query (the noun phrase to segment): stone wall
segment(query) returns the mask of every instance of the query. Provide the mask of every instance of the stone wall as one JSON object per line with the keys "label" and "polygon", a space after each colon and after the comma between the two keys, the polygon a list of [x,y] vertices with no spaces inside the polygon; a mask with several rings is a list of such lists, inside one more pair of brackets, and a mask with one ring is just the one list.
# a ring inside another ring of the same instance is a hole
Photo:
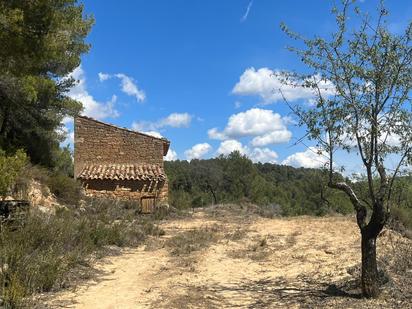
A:
{"label": "stone wall", "polygon": [[[167,152],[170,142],[164,139],[156,138],[137,132],[117,127],[86,117],[76,117],[74,125],[74,176],[78,176],[86,164],[155,164],[163,167],[163,157]],[[99,185],[103,185],[100,190],[97,186],[93,190],[89,183],[83,182],[87,195],[110,197],[124,199],[139,199],[144,192],[138,189],[141,184],[135,181],[124,186],[110,180],[105,180]],[[157,196],[164,201],[167,201],[167,195],[168,185],[166,180],[158,189]],[[130,190],[126,188],[129,186]]]}
{"label": "stone wall", "polygon": [[168,185],[167,181],[150,185],[150,182],[127,180],[100,180],[84,180],[83,183],[84,188],[87,195],[96,197],[117,199],[124,200],[133,200],[140,201],[141,198],[146,197],[152,197],[156,199],[157,203],[167,203],[168,191]]}
{"label": "stone wall", "polygon": [[157,164],[163,167],[163,157],[165,148],[168,141],[125,129],[120,128],[84,117],[76,117],[74,129],[74,154],[75,176],[78,175],[86,163],[103,164],[120,164],[124,163],[137,164],[142,163]]}

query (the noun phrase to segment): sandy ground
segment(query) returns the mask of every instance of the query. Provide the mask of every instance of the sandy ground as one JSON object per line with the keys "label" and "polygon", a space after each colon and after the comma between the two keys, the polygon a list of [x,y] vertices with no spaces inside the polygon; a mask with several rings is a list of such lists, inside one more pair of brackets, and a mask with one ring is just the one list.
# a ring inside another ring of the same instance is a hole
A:
{"label": "sandy ground", "polygon": [[[103,309],[152,308],[369,308],[411,308],[412,295],[403,291],[402,298],[390,297],[385,293],[377,300],[361,299],[355,286],[352,290],[351,285],[356,285],[356,278],[349,273],[355,271],[360,259],[360,247],[359,232],[353,220],[343,217],[312,218],[308,217],[269,219],[257,217],[241,218],[224,212],[212,214],[198,211],[192,217],[165,221],[160,225],[166,232],[165,236],[151,240],[144,246],[134,249],[125,250],[121,255],[101,259],[95,267],[101,272],[97,277],[82,284],[74,290],[64,291],[55,295],[47,303],[50,308],[99,308]],[[189,254],[177,256],[172,254],[167,244],[168,239],[192,229],[200,229],[212,226],[217,238],[207,246]],[[380,238],[394,237],[390,231]],[[387,244],[389,239],[378,241]],[[388,246],[381,245],[383,251]]]}

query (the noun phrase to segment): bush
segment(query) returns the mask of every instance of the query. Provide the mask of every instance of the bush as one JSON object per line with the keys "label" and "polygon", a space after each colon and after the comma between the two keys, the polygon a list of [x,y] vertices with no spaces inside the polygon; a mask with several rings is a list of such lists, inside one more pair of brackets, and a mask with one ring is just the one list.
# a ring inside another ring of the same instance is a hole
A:
{"label": "bush", "polygon": [[48,186],[50,190],[62,203],[66,204],[77,205],[82,196],[82,190],[81,185],[78,181],[59,172],[55,172],[50,174],[46,181],[46,185]]}
{"label": "bush", "polygon": [[276,204],[267,204],[269,205],[261,206],[259,208],[259,215],[266,218],[272,218],[280,216],[283,214],[281,205]]}
{"label": "bush", "polygon": [[191,205],[192,199],[191,194],[185,191],[180,190],[178,191],[173,191],[169,192],[169,198],[171,205],[177,209],[187,209],[191,207]]}
{"label": "bush", "polygon": [[24,151],[20,150],[16,151],[15,155],[7,156],[4,151],[0,149],[0,196],[8,194],[11,190],[17,178],[27,163],[28,159]]}
{"label": "bush", "polygon": [[150,216],[144,217],[138,217],[135,210],[126,203],[119,203],[103,200],[97,200],[89,199],[83,209],[64,209],[57,211],[56,216],[50,216],[37,212],[32,212],[23,226],[20,230],[12,230],[5,225],[0,232],[0,282],[5,283],[0,285],[1,297],[7,307],[14,308],[22,306],[26,298],[34,293],[55,290],[67,285],[68,279],[76,266],[88,264],[94,253],[104,254],[106,247],[110,245],[123,246],[135,246],[143,242],[148,235],[161,235],[165,232],[158,228]]}
{"label": "bush", "polygon": [[407,229],[412,230],[412,209],[408,208],[400,207],[393,207],[391,210],[391,218],[389,224],[390,226],[396,230],[398,230],[403,233],[402,229]]}
{"label": "bush", "polygon": [[197,196],[193,198],[191,202],[191,207],[194,208],[202,207],[203,205],[203,200],[201,196]]}
{"label": "bush", "polygon": [[43,193],[46,197],[49,192],[55,195],[59,202],[63,204],[73,205],[77,205],[82,197],[82,188],[80,182],[71,177],[68,176],[62,172],[56,171],[50,171],[45,168],[38,166],[34,166],[30,164],[26,164],[21,170],[17,177],[14,179],[13,188],[13,194],[16,196],[22,196],[23,198],[27,196],[27,192],[33,180],[41,184]]}

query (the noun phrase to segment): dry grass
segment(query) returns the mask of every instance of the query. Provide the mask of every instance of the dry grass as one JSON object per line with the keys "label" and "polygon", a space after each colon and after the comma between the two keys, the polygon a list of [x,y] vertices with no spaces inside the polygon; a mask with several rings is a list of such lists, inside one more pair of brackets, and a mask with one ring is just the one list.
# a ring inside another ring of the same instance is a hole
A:
{"label": "dry grass", "polygon": [[[227,254],[230,258],[237,259],[250,259],[254,261],[264,261],[270,258],[270,256],[276,252],[289,249],[296,244],[296,234],[294,233],[291,235],[284,236],[262,235],[252,237],[250,242],[239,248],[232,250],[228,250]],[[248,235],[244,229],[243,231],[242,240]]]}
{"label": "dry grass", "polygon": [[[268,219],[245,212],[243,217],[239,213],[231,217],[231,212],[220,207],[213,216],[207,211],[197,211],[190,217],[164,221],[161,225],[167,234],[158,240],[161,245],[152,247],[149,251],[136,251],[128,255],[112,258],[100,268],[106,273],[103,277],[104,283],[86,285],[71,297],[79,309],[98,307],[145,308],[369,308],[409,308],[412,299],[411,262],[411,241],[389,230],[378,239],[379,264],[389,278],[382,287],[382,296],[377,299],[364,299],[360,297],[359,276],[360,247],[359,231],[354,220],[343,217],[331,217],[319,218],[305,217]],[[54,303],[56,307],[67,302],[67,295],[63,295]]]}
{"label": "dry grass", "polygon": [[153,309],[164,308],[193,308],[214,309],[218,309],[222,308],[221,304],[222,298],[214,295],[208,291],[202,286],[191,286],[187,288],[187,289],[185,294],[181,294],[171,297],[168,301],[167,305],[163,306],[161,302],[155,303],[152,307]]}
{"label": "dry grass", "polygon": [[63,209],[58,211],[55,216],[33,211],[28,217],[20,229],[13,229],[3,226],[0,232],[0,288],[1,302],[8,308],[18,308],[27,304],[28,297],[34,293],[54,291],[71,286],[73,282],[78,282],[78,278],[89,278],[92,274],[91,267],[93,260],[115,253],[114,247],[136,246],[142,243],[148,235],[159,236],[165,232],[156,225],[151,217],[142,217],[136,216],[135,210],[123,204],[102,200],[89,200],[83,209]]}
{"label": "dry grass", "polygon": [[237,227],[234,231],[227,232],[224,237],[224,238],[229,240],[232,241],[239,241],[245,238],[247,234],[247,230],[246,229]]}
{"label": "dry grass", "polygon": [[198,228],[186,231],[178,234],[167,240],[165,245],[170,251],[173,256],[177,256],[188,255],[196,251],[207,248],[209,246],[217,240],[217,234],[220,230],[219,225],[212,225]]}

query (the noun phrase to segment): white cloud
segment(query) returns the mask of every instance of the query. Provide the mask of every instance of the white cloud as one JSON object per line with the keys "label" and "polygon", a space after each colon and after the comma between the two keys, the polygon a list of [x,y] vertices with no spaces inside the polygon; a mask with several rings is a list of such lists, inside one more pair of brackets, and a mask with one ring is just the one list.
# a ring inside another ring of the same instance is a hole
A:
{"label": "white cloud", "polygon": [[98,75],[101,82],[108,80],[110,78],[115,77],[121,80],[121,91],[128,95],[135,97],[138,102],[142,102],[145,100],[146,96],[144,91],[140,89],[139,88],[133,78],[126,75],[126,74],[122,73],[118,73],[113,75],[101,72],[99,72]]}
{"label": "white cloud", "polygon": [[256,137],[252,139],[251,144],[254,146],[264,146],[272,144],[282,143],[287,142],[291,139],[292,135],[292,133],[286,129],[285,130],[273,131]]}
{"label": "white cloud", "polygon": [[135,97],[137,101],[142,102],[145,100],[146,96],[144,91],[138,88],[138,86],[137,86],[132,78],[122,73],[115,74],[115,76],[121,80],[122,87],[122,91],[128,95],[130,96],[134,96]]}
{"label": "white cloud", "polygon": [[189,149],[184,152],[187,159],[190,160],[195,159],[199,159],[201,158],[212,150],[212,146],[210,144],[206,143],[200,143],[193,146],[193,147]]}
{"label": "white cloud", "polygon": [[217,151],[218,156],[219,155],[223,154],[224,155],[228,155],[234,151],[239,151],[241,154],[246,155],[248,151],[247,147],[244,147],[241,142],[232,139],[228,140],[222,141]]}
{"label": "white cloud", "polygon": [[386,135],[385,136],[380,138],[379,141],[380,143],[393,147],[397,146],[397,147],[401,146],[402,139],[400,135],[392,133]]}
{"label": "white cloud", "polygon": [[254,137],[252,141],[252,146],[263,146],[288,142],[292,138],[292,133],[288,130],[285,122],[289,120],[283,118],[277,113],[275,113],[271,110],[252,108],[252,109],[230,116],[227,124],[223,131],[219,132],[217,128],[213,128],[208,131],[209,138],[221,140],[234,139],[241,137]]}
{"label": "white cloud", "polygon": [[219,132],[217,128],[213,128],[209,130],[208,131],[208,135],[210,139],[220,140],[224,140],[228,138],[224,133],[220,132]]}
{"label": "white cloud", "polygon": [[323,167],[328,161],[327,157],[320,152],[316,147],[309,147],[306,151],[302,152],[298,152],[289,156],[284,160],[282,162],[283,165],[289,165],[295,167],[318,168]]}
{"label": "white cloud", "polygon": [[105,73],[99,72],[98,75],[99,79],[101,82],[106,80],[110,78],[110,75]]}
{"label": "white cloud", "polygon": [[159,132],[155,131],[143,131],[140,133],[143,133],[157,138],[161,138],[163,137]]}
{"label": "white cloud", "polygon": [[65,116],[62,121],[62,124],[66,126],[67,126],[73,123],[73,117],[67,116]]}
{"label": "white cloud", "polygon": [[[143,133],[145,130],[144,126],[143,126],[142,122],[133,122],[131,126],[132,130],[137,131],[139,131]],[[149,129],[148,129],[147,131],[154,131]]]}
{"label": "white cloud", "polygon": [[187,113],[173,113],[168,116],[167,117],[160,120],[157,125],[159,127],[164,127],[168,126],[177,128],[182,127],[187,127],[189,126],[192,119],[192,116]]}
{"label": "white cloud", "polygon": [[[245,71],[241,76],[239,82],[234,87],[232,91],[233,94],[244,96],[249,96],[253,95],[260,96],[263,100],[262,104],[270,104],[278,101],[282,101],[283,99],[280,89],[287,100],[292,101],[300,99],[305,99],[309,100],[314,98],[314,93],[313,89],[308,88],[296,85],[286,85],[283,83],[281,78],[282,72],[278,70],[272,70],[268,68],[261,68],[257,70],[253,67],[245,70]],[[312,77],[314,79],[319,82],[322,93],[327,96],[332,95],[335,91],[333,85],[330,81],[320,81],[320,77],[317,75]]]}
{"label": "white cloud", "polygon": [[79,66],[68,76],[77,80],[77,84],[69,90],[68,96],[82,103],[83,107],[84,107],[83,114],[99,120],[110,117],[114,118],[119,116],[119,112],[115,108],[116,96],[113,96],[109,102],[103,103],[96,101],[92,95],[88,93],[86,84],[86,80],[84,72],[81,66]]}
{"label": "white cloud", "polygon": [[226,140],[221,143],[217,151],[217,155],[228,155],[234,151],[239,151],[243,155],[245,155],[250,158],[253,162],[257,162],[266,163],[266,162],[275,163],[278,156],[276,152],[268,148],[260,148],[258,147],[250,149],[249,147],[242,145],[242,143],[236,140]]}
{"label": "white cloud", "polygon": [[241,19],[241,22],[247,21],[246,20],[250,12],[250,10],[253,4],[253,0],[251,0],[249,3],[245,12]]}
{"label": "white cloud", "polygon": [[146,131],[141,130],[136,126],[132,124],[132,130],[137,131],[139,131],[141,133],[158,138],[163,138],[162,134],[160,132],[152,130]]}
{"label": "white cloud", "polygon": [[67,143],[67,144],[74,145],[74,132],[72,131],[70,132],[69,132],[66,139]]}
{"label": "white cloud", "polygon": [[[399,147],[402,142],[402,136],[392,131],[402,132],[402,128],[401,124],[395,124],[394,128],[390,128],[390,126],[385,124],[385,122],[387,119],[387,115],[383,114],[379,117],[379,125],[381,128],[378,138],[378,144],[393,147]],[[345,132],[339,136],[339,142],[346,147],[357,151],[358,145],[356,135],[353,133],[349,133]],[[360,138],[364,143],[368,144],[370,137],[370,124],[368,123],[360,124],[357,132]],[[351,123],[351,120],[348,116],[347,123]],[[389,132],[388,129],[393,129]],[[365,146],[362,147],[365,148]]]}
{"label": "white cloud", "polygon": [[58,133],[65,138],[64,139],[61,143],[61,147],[62,145],[64,147],[68,145],[73,146],[74,144],[74,131],[70,129],[66,126],[63,126],[58,129],[57,128],[57,133]]}
{"label": "white cloud", "polygon": [[297,122],[293,117],[289,116],[285,116],[283,117],[282,118],[282,119],[285,125],[291,125],[289,124],[296,125],[298,124],[298,120]]}
{"label": "white cloud", "polygon": [[270,163],[276,163],[276,159],[278,158],[278,154],[274,151],[268,148],[254,148],[248,155],[253,162]]}
{"label": "white cloud", "polygon": [[170,148],[166,156],[164,156],[164,160],[167,161],[173,161],[177,160],[178,156],[177,158],[177,153],[173,150]]}
{"label": "white cloud", "polygon": [[168,116],[159,120],[154,122],[146,121],[132,122],[132,129],[138,131],[156,131],[163,128],[168,127],[172,127],[176,128],[187,127],[191,124],[192,117],[189,113],[173,113]]}

